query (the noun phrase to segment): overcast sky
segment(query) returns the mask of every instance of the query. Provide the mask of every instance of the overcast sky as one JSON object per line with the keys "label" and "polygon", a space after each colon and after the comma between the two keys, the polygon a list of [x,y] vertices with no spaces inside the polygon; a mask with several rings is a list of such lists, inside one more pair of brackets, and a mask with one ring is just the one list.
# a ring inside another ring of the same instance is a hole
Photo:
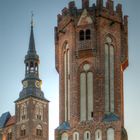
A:
{"label": "overcast sky", "polygon": [[[36,49],[40,57],[40,77],[43,82],[42,90],[43,90],[47,99],[51,101],[50,104],[50,140],[53,140],[54,130],[52,130],[58,126],[58,92],[59,90],[58,75],[55,69],[54,39],[54,26],[56,26],[57,20],[57,15],[67,5],[70,0],[0,0],[0,115],[6,111],[10,111],[13,116],[14,114],[14,101],[17,99],[22,88],[21,80],[25,79],[24,78],[25,72],[24,61],[24,57],[27,52],[29,40],[30,31],[30,27],[31,11],[34,11],[35,28],[34,30]],[[140,75],[140,0],[115,0],[115,4],[119,2],[123,4],[123,10],[125,15],[126,13],[129,17],[129,66],[126,70],[124,74],[125,113],[125,125],[128,132],[129,140],[140,140]],[[81,0],[76,0],[77,7],[81,7]],[[96,0],[91,0],[90,3],[92,4]]]}

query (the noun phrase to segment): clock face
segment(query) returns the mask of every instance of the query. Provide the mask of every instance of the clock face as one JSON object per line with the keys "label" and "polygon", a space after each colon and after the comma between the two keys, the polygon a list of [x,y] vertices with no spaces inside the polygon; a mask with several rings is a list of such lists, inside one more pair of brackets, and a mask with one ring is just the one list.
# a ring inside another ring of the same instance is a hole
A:
{"label": "clock face", "polygon": [[40,89],[41,83],[40,81],[36,81],[35,84],[35,85],[38,89],[39,87]]}
{"label": "clock face", "polygon": [[23,88],[26,88],[28,86],[28,82],[26,81],[24,81],[23,84]]}

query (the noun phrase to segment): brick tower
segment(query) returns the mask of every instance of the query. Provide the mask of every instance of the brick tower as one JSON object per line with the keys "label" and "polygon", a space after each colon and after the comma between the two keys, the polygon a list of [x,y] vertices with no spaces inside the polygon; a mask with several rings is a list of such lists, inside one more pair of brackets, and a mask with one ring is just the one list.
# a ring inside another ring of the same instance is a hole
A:
{"label": "brick tower", "polygon": [[103,0],[97,0],[95,5],[89,6],[89,0],[82,0],[82,8],[78,9],[73,1],[69,3],[68,8],[64,8],[61,14],[58,15],[58,23],[55,29],[55,45],[56,69],[59,74],[59,83],[60,87],[59,94],[59,107],[60,111],[59,113],[60,123],[58,127],[55,131],[55,140],[127,140],[127,133],[124,127],[124,117],[123,72],[128,65],[128,29],[127,16],[123,16],[122,5],[118,4],[114,10],[114,2],[111,0],[107,0],[106,5],[103,5]]}
{"label": "brick tower", "polygon": [[48,140],[48,126],[49,128],[48,119],[48,109],[49,101],[44,97],[44,93],[41,90],[41,81],[39,77],[39,57],[36,52],[35,45],[33,30],[33,20],[31,23],[31,31],[29,44],[29,48],[26,56],[25,57],[25,62],[24,60],[25,66],[25,77],[23,81],[22,80],[23,87],[22,91],[20,93],[19,98],[15,101],[16,111],[15,110],[16,114],[15,113],[16,120],[14,128],[15,130],[15,139],[18,140]]}

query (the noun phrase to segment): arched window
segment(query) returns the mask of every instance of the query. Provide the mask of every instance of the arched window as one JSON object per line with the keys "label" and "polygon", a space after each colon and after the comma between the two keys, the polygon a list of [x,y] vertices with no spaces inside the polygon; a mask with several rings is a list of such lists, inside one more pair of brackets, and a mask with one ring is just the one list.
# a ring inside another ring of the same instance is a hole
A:
{"label": "arched window", "polygon": [[98,128],[95,132],[95,140],[102,140],[102,131],[99,129]]}
{"label": "arched window", "polygon": [[67,43],[64,49],[64,91],[65,95],[64,93],[65,97],[65,121],[68,121],[70,118],[70,53],[68,44]]}
{"label": "arched window", "polygon": [[79,35],[79,40],[81,41],[85,39],[85,34],[83,30],[80,30]]}
{"label": "arched window", "polygon": [[88,28],[86,31],[86,40],[90,40],[91,38],[91,32]]}
{"label": "arched window", "polygon": [[20,116],[21,120],[25,120],[27,117],[27,106],[28,105],[25,104],[21,105],[20,114]]}
{"label": "arched window", "polygon": [[89,131],[85,131],[87,132],[84,132],[84,140],[91,140],[91,135]]}
{"label": "arched window", "polygon": [[88,120],[92,120],[93,118],[93,72],[89,71],[90,69],[90,65],[88,64],[84,64],[83,69],[83,70],[80,75],[80,120],[83,121]]}
{"label": "arched window", "polygon": [[113,128],[109,128],[107,131],[107,140],[114,140],[115,139],[114,130]]}
{"label": "arched window", "polygon": [[29,73],[29,66],[27,62],[26,65],[26,73]]}
{"label": "arched window", "polygon": [[42,128],[41,125],[38,125],[36,128],[36,135],[38,136],[42,136],[43,134]]}
{"label": "arched window", "polygon": [[67,133],[63,133],[61,137],[61,140],[68,140],[68,134]]}
{"label": "arched window", "polygon": [[79,140],[79,133],[78,132],[74,132],[73,135],[73,140]]}
{"label": "arched window", "polygon": [[37,103],[35,107],[35,111],[36,119],[41,120],[43,119],[43,106],[41,104]]}
{"label": "arched window", "polygon": [[110,112],[114,112],[114,48],[112,44],[112,39],[109,37],[107,37],[106,40],[107,43],[105,45],[105,111],[106,113]]}
{"label": "arched window", "polygon": [[35,71],[38,72],[38,65],[39,64],[35,63]]}
{"label": "arched window", "polygon": [[7,140],[12,140],[12,130],[10,129],[9,128],[7,136]]}
{"label": "arched window", "polygon": [[30,72],[33,73],[34,71],[34,65],[32,61],[30,63]]}
{"label": "arched window", "polygon": [[26,129],[25,125],[22,125],[21,127],[20,134],[21,136],[25,136],[26,134]]}

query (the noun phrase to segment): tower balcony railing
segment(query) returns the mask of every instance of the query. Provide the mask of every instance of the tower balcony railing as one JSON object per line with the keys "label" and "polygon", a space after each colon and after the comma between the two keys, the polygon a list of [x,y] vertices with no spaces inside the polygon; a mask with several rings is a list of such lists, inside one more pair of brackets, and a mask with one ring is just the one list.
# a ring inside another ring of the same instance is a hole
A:
{"label": "tower balcony railing", "polygon": [[90,40],[81,40],[83,41],[79,41],[78,46],[78,50],[85,50],[92,49],[92,41]]}

